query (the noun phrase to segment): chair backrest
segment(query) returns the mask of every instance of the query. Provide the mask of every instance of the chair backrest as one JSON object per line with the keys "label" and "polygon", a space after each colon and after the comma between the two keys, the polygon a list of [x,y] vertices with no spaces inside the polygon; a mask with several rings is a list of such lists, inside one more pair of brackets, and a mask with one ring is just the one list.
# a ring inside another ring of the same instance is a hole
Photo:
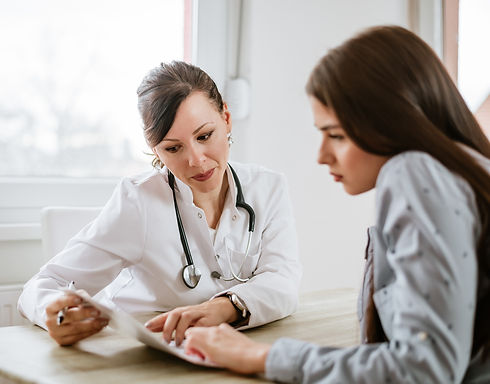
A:
{"label": "chair backrest", "polygon": [[64,248],[69,239],[79,232],[82,228],[96,217],[101,211],[102,207],[44,207],[41,212],[41,231],[44,256],[46,261],[50,259]]}

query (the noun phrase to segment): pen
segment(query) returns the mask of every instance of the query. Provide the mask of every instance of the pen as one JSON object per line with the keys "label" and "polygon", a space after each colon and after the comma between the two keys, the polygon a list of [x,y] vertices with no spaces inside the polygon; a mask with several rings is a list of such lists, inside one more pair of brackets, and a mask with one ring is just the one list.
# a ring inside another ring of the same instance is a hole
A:
{"label": "pen", "polygon": [[[64,320],[65,313],[68,308],[66,307],[64,307],[58,312],[57,317],[57,324],[60,325],[61,325]],[[75,283],[74,281],[70,281],[70,282],[68,285],[68,290],[75,291]]]}

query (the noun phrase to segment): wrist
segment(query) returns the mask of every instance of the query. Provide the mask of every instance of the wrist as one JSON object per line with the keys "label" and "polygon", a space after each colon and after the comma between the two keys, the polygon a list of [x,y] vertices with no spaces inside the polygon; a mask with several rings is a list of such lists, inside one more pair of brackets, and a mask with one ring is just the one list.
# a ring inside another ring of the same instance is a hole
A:
{"label": "wrist", "polygon": [[250,314],[245,303],[233,292],[229,292],[225,294],[225,295],[231,303],[235,309],[237,317],[234,321],[230,322],[230,325],[237,327],[247,325],[249,320]]}
{"label": "wrist", "polygon": [[219,311],[223,314],[224,320],[223,318],[223,322],[230,323],[232,323],[239,320],[240,317],[232,303],[227,296],[221,296],[213,299],[215,301],[220,304],[221,310]]}
{"label": "wrist", "polygon": [[266,363],[267,357],[271,347],[272,346],[268,344],[256,343],[255,347],[248,350],[252,355],[250,360],[253,372],[256,373],[265,373]]}

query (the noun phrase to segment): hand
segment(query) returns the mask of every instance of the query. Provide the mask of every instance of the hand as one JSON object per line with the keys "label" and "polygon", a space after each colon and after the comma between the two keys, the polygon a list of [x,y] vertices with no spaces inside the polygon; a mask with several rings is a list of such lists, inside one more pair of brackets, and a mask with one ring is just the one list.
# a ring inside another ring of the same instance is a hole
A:
{"label": "hand", "polygon": [[173,310],[157,316],[147,322],[145,326],[153,332],[158,332],[163,331],[163,338],[167,343],[171,341],[173,332],[175,331],[175,342],[178,347],[184,339],[184,333],[189,327],[196,326],[200,326],[207,327],[235,321],[238,319],[238,314],[235,308],[227,297],[218,297],[198,305],[179,307]]}
{"label": "hand", "polygon": [[[82,299],[72,294],[66,294],[47,306],[46,309],[47,318],[46,323],[50,336],[61,346],[71,345],[100,331],[108,324],[108,319],[101,317],[99,311],[92,306],[83,303]],[[58,312],[64,308],[66,308],[63,321],[60,325],[57,318]]]}
{"label": "hand", "polygon": [[217,327],[205,328],[191,328],[186,331],[186,337],[185,350],[187,354],[197,354],[221,366],[240,373],[245,374],[261,373],[265,371],[265,365],[268,353],[271,346],[253,341],[243,334],[227,324],[222,324]]}

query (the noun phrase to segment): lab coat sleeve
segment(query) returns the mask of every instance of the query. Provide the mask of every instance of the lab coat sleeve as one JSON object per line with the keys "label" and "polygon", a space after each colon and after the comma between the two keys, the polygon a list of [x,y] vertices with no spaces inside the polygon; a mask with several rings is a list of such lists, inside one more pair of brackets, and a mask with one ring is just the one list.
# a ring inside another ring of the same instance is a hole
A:
{"label": "lab coat sleeve", "polygon": [[94,221],[83,228],[75,237],[70,240],[62,251],[40,269],[38,273],[26,283],[18,302],[18,310],[31,321],[45,328],[46,315],[45,310],[46,306],[62,294],[58,288],[66,287],[70,281],[75,281],[76,288],[86,290],[90,295],[94,295],[114,280],[123,268],[137,262],[142,256],[144,245],[146,229],[146,222],[141,200],[138,196],[135,186],[128,179],[123,179],[99,215]]}
{"label": "lab coat sleeve", "polygon": [[262,234],[262,243],[261,255],[253,278],[243,284],[238,284],[226,291],[236,293],[245,303],[250,313],[249,323],[244,328],[258,326],[288,316],[297,309],[299,287],[302,271],[302,267],[299,261],[297,239],[292,207],[288,194],[287,184],[284,176],[276,176],[276,182],[269,186],[271,193],[270,198],[266,199],[268,210],[268,222]]}
{"label": "lab coat sleeve", "polygon": [[[377,287],[373,298],[389,342],[340,349],[323,347],[296,340],[281,339],[273,345],[266,362],[266,375],[268,379],[286,382],[318,383],[460,383],[470,360],[472,342],[477,276],[475,245],[479,226],[473,196],[467,185],[433,162],[422,156],[399,162],[383,175],[383,182],[377,192],[378,227],[387,245],[385,259],[395,278],[385,286]],[[381,264],[375,259],[374,268],[382,268]]]}

